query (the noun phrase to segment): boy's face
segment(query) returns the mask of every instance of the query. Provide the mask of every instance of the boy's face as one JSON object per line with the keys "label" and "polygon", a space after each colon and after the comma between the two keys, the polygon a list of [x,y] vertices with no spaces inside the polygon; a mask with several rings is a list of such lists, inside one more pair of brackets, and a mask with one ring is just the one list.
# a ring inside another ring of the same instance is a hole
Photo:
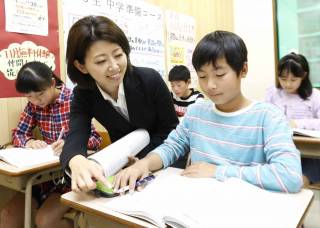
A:
{"label": "boy's face", "polygon": [[240,109],[239,105],[243,97],[241,91],[241,79],[245,77],[247,72],[247,67],[246,63],[243,69],[238,77],[237,73],[228,65],[224,57],[216,60],[215,66],[211,63],[203,65],[197,73],[199,80],[199,84],[202,90],[211,101],[215,103],[217,109],[226,112],[232,112]]}
{"label": "boy's face", "polygon": [[189,88],[190,80],[186,81],[188,82],[184,81],[172,81],[170,82],[172,90],[177,97],[187,97],[189,94]]}

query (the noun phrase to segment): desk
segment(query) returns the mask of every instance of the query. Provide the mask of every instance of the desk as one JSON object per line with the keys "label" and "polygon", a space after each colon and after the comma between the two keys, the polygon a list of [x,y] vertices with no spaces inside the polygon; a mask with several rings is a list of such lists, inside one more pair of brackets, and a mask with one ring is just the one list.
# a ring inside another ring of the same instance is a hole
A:
{"label": "desk", "polygon": [[[274,198],[273,195],[269,198],[260,197],[257,203],[254,194],[249,193],[247,198],[237,197],[237,191],[239,194],[239,189],[233,188],[234,193],[232,198],[230,195],[220,195],[219,198],[231,199],[223,202],[223,205],[216,201],[218,205],[210,202],[210,208],[200,202],[202,206],[197,208],[200,210],[207,210],[207,212],[212,213],[209,218],[214,219],[214,215],[220,218],[227,218],[222,220],[224,223],[214,227],[237,227],[236,223],[239,227],[276,227],[287,228],[298,227],[302,222],[306,213],[310,206],[313,198],[312,190],[304,189],[299,193],[295,194],[275,193],[269,193],[277,195]],[[89,194],[78,194],[73,192],[69,192],[62,195],[61,202],[66,205],[82,212],[108,220],[113,222],[131,227],[154,227],[151,224],[139,219],[135,218],[110,210],[104,206],[111,200],[107,198],[97,198]],[[175,172],[179,169],[167,168]],[[234,226],[229,226],[232,222]],[[254,207],[250,207],[250,205],[255,205]],[[217,210],[222,210],[217,213],[216,215]],[[222,219],[216,219],[220,221]]]}
{"label": "desk", "polygon": [[296,146],[300,151],[301,152],[301,156],[309,158],[315,158],[320,159],[320,139],[318,138],[307,137],[301,136],[294,136],[293,139]]}
{"label": "desk", "polygon": [[62,175],[61,169],[58,160],[53,162],[44,163],[38,166],[32,166],[24,168],[18,168],[8,164],[0,160],[0,184],[11,189],[18,191],[25,192],[25,210],[24,227],[27,228],[31,227],[31,210],[32,190],[32,186],[41,183],[51,180],[54,178],[61,177]]}

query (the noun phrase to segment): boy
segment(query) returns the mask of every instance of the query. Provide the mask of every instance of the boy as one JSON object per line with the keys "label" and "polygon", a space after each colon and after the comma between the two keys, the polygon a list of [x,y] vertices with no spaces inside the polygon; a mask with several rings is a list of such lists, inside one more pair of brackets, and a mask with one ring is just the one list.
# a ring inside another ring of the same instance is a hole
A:
{"label": "boy", "polygon": [[192,59],[193,65],[197,72],[201,89],[210,100],[196,103],[190,106],[182,122],[169,135],[165,142],[150,153],[143,159],[117,174],[114,185],[115,190],[129,184],[130,191],[133,191],[136,179],[142,178],[152,171],[167,167],[190,149],[191,157],[191,165],[184,170],[182,175],[190,177],[212,177],[222,181],[230,177],[236,177],[267,190],[286,192],[299,192],[302,186],[300,155],[292,140],[292,132],[283,114],[271,104],[252,101],[244,97],[241,91],[241,81],[246,75],[248,70],[247,59],[247,51],[244,41],[238,36],[230,32],[217,31],[207,35],[199,42],[194,51]]}
{"label": "boy", "polygon": [[171,85],[172,91],[171,93],[176,113],[178,117],[182,117],[186,113],[187,107],[187,106],[196,102],[200,98],[204,98],[204,97],[199,91],[192,89],[194,88],[189,88],[189,86],[191,82],[190,72],[186,66],[182,65],[177,65],[172,68],[169,72],[169,74],[168,79]]}

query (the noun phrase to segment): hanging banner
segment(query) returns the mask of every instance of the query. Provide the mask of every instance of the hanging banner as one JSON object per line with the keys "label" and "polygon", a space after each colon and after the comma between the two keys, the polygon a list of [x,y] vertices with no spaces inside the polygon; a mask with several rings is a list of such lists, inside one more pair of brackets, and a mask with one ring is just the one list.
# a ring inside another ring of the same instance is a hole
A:
{"label": "hanging banner", "polygon": [[[8,0],[4,1],[0,1],[0,87],[0,98],[17,97],[22,96],[15,89],[15,81],[17,73],[23,64],[32,61],[40,61],[49,65],[54,71],[56,75],[60,76],[59,43],[57,8],[57,1],[37,0],[27,0],[11,1]],[[37,21],[37,29],[32,23],[32,21]],[[16,21],[9,21],[14,17]],[[6,12],[6,10],[10,10],[10,12]],[[25,21],[21,20],[25,17]],[[44,9],[48,12],[43,12]]]}
{"label": "hanging banner", "polygon": [[153,68],[158,71],[161,75],[164,75],[165,67],[164,40],[164,29],[163,14],[161,8],[158,7],[140,0],[78,0],[62,0],[62,6],[64,22],[64,33],[65,45],[69,30],[74,23],[81,18],[88,15],[88,11],[92,15],[106,16],[112,20],[123,30],[127,37],[130,44],[131,50],[130,59],[133,65]]}

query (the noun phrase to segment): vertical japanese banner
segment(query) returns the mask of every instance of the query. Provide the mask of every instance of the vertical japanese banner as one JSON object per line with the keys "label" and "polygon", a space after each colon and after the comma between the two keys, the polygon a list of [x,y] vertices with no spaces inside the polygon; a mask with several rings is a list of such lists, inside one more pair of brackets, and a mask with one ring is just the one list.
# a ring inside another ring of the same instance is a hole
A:
{"label": "vertical japanese banner", "polygon": [[195,71],[192,65],[192,55],[195,45],[195,20],[193,17],[179,13],[170,10],[166,10],[165,15],[166,26],[167,52],[167,64],[168,72],[174,65],[183,65],[187,66],[191,73],[191,77],[192,81],[191,86],[193,87],[197,87],[197,83],[198,81],[196,76]]}
{"label": "vertical japanese banner", "polygon": [[45,0],[21,0],[17,1],[5,0],[0,0],[0,86],[0,98],[17,97],[22,96],[15,89],[15,80],[17,76],[17,73],[23,64],[32,61],[40,61],[49,65],[59,77],[60,73],[59,44],[57,9],[57,1]]}
{"label": "vertical japanese banner", "polygon": [[164,42],[164,27],[163,14],[161,8],[139,0],[63,0],[62,4],[64,31],[64,39],[66,44],[68,32],[73,24],[82,17],[89,15],[98,15],[107,17],[114,21],[125,33],[129,41],[131,49],[130,59],[133,65],[148,67],[155,69],[162,75],[164,75],[165,65]]}

